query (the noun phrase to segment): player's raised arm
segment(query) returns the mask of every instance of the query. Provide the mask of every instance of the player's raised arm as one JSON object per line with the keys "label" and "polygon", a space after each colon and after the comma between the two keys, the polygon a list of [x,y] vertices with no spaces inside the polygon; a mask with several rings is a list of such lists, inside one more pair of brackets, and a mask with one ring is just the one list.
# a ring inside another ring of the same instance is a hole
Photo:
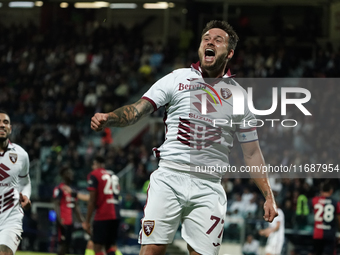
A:
{"label": "player's raised arm", "polygon": [[153,105],[148,101],[144,99],[140,99],[140,100],[133,104],[121,107],[112,112],[108,113],[97,113],[92,117],[91,122],[91,128],[95,131],[101,131],[105,127],[123,127],[134,124],[140,119],[146,115],[152,113],[154,109]]}
{"label": "player's raised arm", "polygon": [[[253,180],[262,193],[266,200],[264,207],[264,214],[265,212],[264,219],[267,221],[272,222],[274,218],[278,215],[277,208],[272,190],[270,186],[269,181],[267,177],[267,173],[262,171],[258,172],[254,172],[250,171],[250,175]],[[241,145],[246,165],[251,167],[253,166],[264,167],[265,163],[258,141],[252,141],[254,142],[241,143]]]}

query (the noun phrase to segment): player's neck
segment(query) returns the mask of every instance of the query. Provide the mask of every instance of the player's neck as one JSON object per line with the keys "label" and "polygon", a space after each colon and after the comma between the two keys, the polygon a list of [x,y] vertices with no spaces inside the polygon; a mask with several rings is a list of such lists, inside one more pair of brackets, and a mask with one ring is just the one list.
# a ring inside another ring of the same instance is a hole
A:
{"label": "player's neck", "polygon": [[225,63],[220,69],[210,70],[212,71],[207,70],[202,67],[201,68],[203,73],[206,78],[222,78],[225,73],[224,73],[227,63]]}
{"label": "player's neck", "polygon": [[69,180],[63,180],[64,184],[69,185],[67,186],[71,185],[71,181]]}
{"label": "player's neck", "polygon": [[222,78],[223,76],[223,72],[211,72],[204,70],[203,73],[205,74],[206,78]]}
{"label": "player's neck", "polygon": [[3,141],[0,141],[0,153],[6,152],[4,151],[7,149],[9,142],[9,140],[7,139]]}

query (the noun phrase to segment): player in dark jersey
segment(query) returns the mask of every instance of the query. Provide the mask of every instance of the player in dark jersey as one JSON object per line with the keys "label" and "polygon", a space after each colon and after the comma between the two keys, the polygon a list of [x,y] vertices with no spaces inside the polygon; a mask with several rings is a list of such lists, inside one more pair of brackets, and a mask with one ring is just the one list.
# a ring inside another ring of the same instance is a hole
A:
{"label": "player in dark jersey", "polygon": [[313,242],[314,246],[313,250],[313,254],[318,255],[331,255],[335,254],[336,244],[336,233],[339,228],[340,220],[340,203],[332,198],[331,197],[333,190],[332,186],[328,183],[323,183],[321,190],[320,196],[317,196],[312,199],[312,204],[314,211],[314,225]]}
{"label": "player in dark jersey", "polygon": [[60,174],[62,178],[62,182],[54,188],[53,197],[57,218],[58,244],[59,242],[58,251],[58,255],[63,255],[69,252],[69,250],[72,238],[73,226],[74,222],[73,217],[73,211],[75,212],[78,219],[82,222],[84,221],[83,217],[81,214],[78,204],[77,193],[75,192],[70,193],[65,190],[65,187],[70,186],[73,180],[73,171],[69,167],[65,166],[60,169]]}
{"label": "player in dark jersey", "polygon": [[93,171],[88,176],[88,189],[90,193],[90,199],[88,203],[88,208],[85,222],[83,224],[84,231],[90,232],[90,224],[92,213],[96,210],[92,227],[92,240],[94,244],[94,250],[96,255],[102,255],[106,254],[111,255],[116,255],[121,254],[117,249],[116,242],[119,225],[119,202],[118,198],[120,190],[118,177],[112,174],[108,171],[104,169],[104,163],[105,161],[103,157],[98,156],[94,159],[92,167]]}

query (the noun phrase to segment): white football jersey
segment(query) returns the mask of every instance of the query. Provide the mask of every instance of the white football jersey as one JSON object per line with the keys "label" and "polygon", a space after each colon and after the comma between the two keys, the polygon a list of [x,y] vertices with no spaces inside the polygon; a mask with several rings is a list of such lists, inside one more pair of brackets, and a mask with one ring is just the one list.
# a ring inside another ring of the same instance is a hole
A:
{"label": "white football jersey", "polygon": [[284,238],[285,234],[284,235],[285,225],[285,219],[283,211],[279,208],[278,209],[278,216],[274,218],[274,219],[269,225],[270,228],[274,228],[276,227],[278,222],[280,222],[280,226],[278,230],[274,232],[271,233],[268,238],[268,242],[273,243],[280,243],[280,244],[284,242]]}
{"label": "white football jersey", "polygon": [[23,211],[19,202],[19,193],[20,191],[19,178],[26,178],[29,174],[29,158],[27,152],[23,148],[18,145],[14,143],[9,143],[7,149],[4,153],[0,153],[0,230],[8,225],[21,228],[22,225]]}
{"label": "white football jersey", "polygon": [[[167,75],[158,81],[144,94],[142,98],[147,100],[153,105],[155,110],[165,105],[166,110],[164,118],[164,122],[166,126],[166,135],[164,143],[158,148],[153,148],[155,156],[161,159],[159,165],[168,168],[184,171],[195,171],[196,167],[202,167],[201,173],[209,174],[205,178],[221,178],[224,171],[218,171],[218,166],[223,167],[227,167],[229,163],[228,155],[233,145],[234,133],[240,142],[248,142],[258,140],[256,129],[254,123],[255,116],[249,111],[247,101],[247,94],[244,89],[226,74],[222,79],[215,79],[215,83],[203,79],[201,70],[198,63],[188,68],[178,69]],[[235,95],[245,98],[242,105],[244,109],[243,114],[233,114],[234,102]],[[203,166],[216,166],[215,171],[205,171]]]}

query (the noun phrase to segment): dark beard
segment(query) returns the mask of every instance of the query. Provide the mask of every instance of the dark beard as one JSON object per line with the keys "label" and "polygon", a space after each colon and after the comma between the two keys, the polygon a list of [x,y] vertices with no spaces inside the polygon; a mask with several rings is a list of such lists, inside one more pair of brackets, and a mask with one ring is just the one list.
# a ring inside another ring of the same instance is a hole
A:
{"label": "dark beard", "polygon": [[0,137],[0,143],[6,142],[5,141],[9,138],[7,137]]}
{"label": "dark beard", "polygon": [[209,71],[214,71],[219,69],[223,67],[227,60],[227,52],[226,54],[220,55],[220,56],[216,58],[215,63],[212,65],[207,65],[207,66],[202,63],[202,59],[205,57],[199,56],[200,57],[201,67],[206,70]]}

